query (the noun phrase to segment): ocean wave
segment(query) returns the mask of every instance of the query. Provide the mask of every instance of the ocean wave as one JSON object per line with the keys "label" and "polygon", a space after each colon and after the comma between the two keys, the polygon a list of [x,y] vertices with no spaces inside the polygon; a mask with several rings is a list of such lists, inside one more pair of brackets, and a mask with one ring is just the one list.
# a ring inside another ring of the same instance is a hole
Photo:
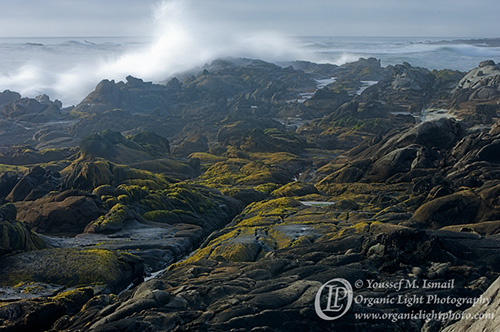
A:
{"label": "ocean wave", "polygon": [[440,44],[428,42],[387,42],[383,41],[377,42],[377,39],[369,40],[364,42],[356,41],[350,43],[343,40],[339,41],[335,39],[328,41],[316,41],[306,42],[299,46],[308,52],[326,54],[326,53],[337,54],[341,53],[352,54],[358,54],[362,56],[399,55],[410,54],[429,54],[441,52],[453,52],[460,55],[475,57],[496,57],[500,56],[500,47],[494,47],[474,45],[459,43],[455,44],[451,43],[444,44]]}
{"label": "ocean wave", "polygon": [[130,75],[141,78],[147,81],[162,82],[182,72],[195,68],[220,57],[244,57],[257,58],[267,61],[289,61],[303,58],[302,51],[286,38],[278,34],[267,31],[244,31],[237,26],[230,27],[216,22],[208,22],[198,2],[175,0],[161,2],[154,10],[154,22],[151,42],[143,44],[109,44],[102,40],[87,39],[51,40],[42,50],[28,54],[31,58],[21,63],[15,61],[15,67],[0,68],[0,89],[14,89],[27,96],[45,93],[62,101],[65,105],[78,103],[103,79],[125,80],[126,76]]}
{"label": "ocean wave", "polygon": [[487,47],[467,45],[454,45],[452,46],[444,46],[438,49],[440,50],[453,52],[462,55],[470,57],[479,57],[483,58],[492,57],[500,57],[500,47]]}

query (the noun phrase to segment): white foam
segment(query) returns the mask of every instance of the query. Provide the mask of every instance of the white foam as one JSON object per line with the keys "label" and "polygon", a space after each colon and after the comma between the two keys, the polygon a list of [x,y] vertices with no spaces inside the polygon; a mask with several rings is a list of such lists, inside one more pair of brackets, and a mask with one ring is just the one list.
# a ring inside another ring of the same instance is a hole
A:
{"label": "white foam", "polygon": [[365,90],[371,86],[372,86],[378,83],[378,81],[361,81],[362,85],[358,90],[356,93],[358,95],[362,94]]}
{"label": "white foam", "polygon": [[[26,96],[34,97],[42,92],[67,104],[76,104],[90,92],[101,79],[124,80],[126,76],[131,75],[150,81],[161,82],[177,74],[218,58],[227,56],[259,58],[267,61],[292,60],[303,58],[289,39],[279,34],[269,31],[242,31],[237,25],[227,26],[215,22],[198,7],[195,1],[181,0],[161,1],[154,7],[152,15],[151,42],[118,54],[111,52],[110,57],[98,57],[89,62],[87,58],[78,56],[66,61],[75,61],[70,68],[65,68],[56,71],[43,63],[31,60],[26,61],[15,69],[0,75],[0,89],[16,90]],[[89,41],[73,41],[66,42],[66,46],[82,49],[86,52],[98,51],[102,46]],[[59,52],[57,48],[38,47],[44,49],[48,57],[52,51],[54,56]]]}

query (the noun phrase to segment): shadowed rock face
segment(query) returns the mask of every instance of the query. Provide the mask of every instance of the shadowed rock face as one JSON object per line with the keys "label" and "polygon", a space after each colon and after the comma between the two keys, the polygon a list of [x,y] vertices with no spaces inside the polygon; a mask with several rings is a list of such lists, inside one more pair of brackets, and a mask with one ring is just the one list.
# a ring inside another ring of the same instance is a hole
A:
{"label": "shadowed rock face", "polygon": [[102,202],[98,201],[96,197],[74,190],[71,190],[60,193],[49,194],[32,202],[22,202],[16,203],[19,212],[17,216],[18,220],[22,221],[29,225],[34,231],[45,234],[52,234],[73,236],[83,232],[88,223],[100,216],[104,210]]}
{"label": "shadowed rock face", "polygon": [[[67,135],[79,142],[79,148],[43,151],[21,146],[0,149],[0,160],[12,162],[0,177],[0,197],[14,203],[0,208],[0,295],[17,301],[0,304],[0,329],[39,331],[318,331],[341,330],[368,331],[439,331],[452,323],[420,320],[357,320],[356,314],[407,313],[412,310],[447,312],[458,308],[451,303],[404,305],[354,303],[344,316],[332,322],[320,319],[313,306],[320,286],[337,277],[355,285],[353,295],[365,298],[391,298],[403,294],[395,289],[374,289],[367,282],[394,283],[408,279],[421,286],[426,283],[445,284],[453,279],[453,287],[438,289],[419,287],[404,290],[408,299],[436,295],[457,298],[480,296],[495,280],[499,272],[500,190],[498,104],[493,88],[496,63],[484,62],[468,74],[449,71],[431,71],[405,64],[383,68],[375,58],[339,66],[297,62],[282,67],[254,59],[219,60],[164,84],[153,84],[129,76],[126,82],[104,81],[77,107],[50,113],[58,104],[43,96],[32,100],[7,91],[0,95],[1,121],[37,121],[50,114],[65,124],[50,124],[30,134],[29,142],[41,147],[63,141]],[[427,108],[456,108],[454,114],[421,123],[419,114]],[[161,269],[161,273],[144,283],[144,278]],[[317,90],[318,81],[330,83]],[[64,287],[79,287],[63,292]]]}
{"label": "shadowed rock face", "polygon": [[[15,184],[5,198],[7,201],[16,202],[25,200],[30,201],[40,198],[57,188],[60,180],[60,174],[48,171],[39,166],[35,166],[25,175],[15,182]],[[11,184],[7,183],[4,189],[11,188]]]}
{"label": "shadowed rock face", "polygon": [[27,251],[43,249],[49,247],[46,243],[27,227],[27,225],[16,220],[16,213],[17,215],[16,207],[12,204],[7,204],[0,207],[0,256],[3,256],[22,251]]}
{"label": "shadowed rock face", "polygon": [[[353,283],[358,279],[381,278],[381,274],[390,275],[404,266],[406,272],[421,270],[416,280],[431,278],[435,281],[448,279],[452,274],[459,285],[457,289],[447,290],[447,295],[454,297],[464,296],[459,287],[469,282],[469,273],[445,262],[450,253],[459,254],[461,250],[472,250],[476,254],[474,247],[483,245],[479,237],[465,235],[416,231],[409,228],[387,228],[381,233],[374,228],[368,233],[362,232],[331,241],[318,241],[312,244],[279,250],[271,256],[261,258],[253,262],[232,262],[221,260],[201,260],[177,266],[166,273],[159,279],[146,282],[135,290],[124,293],[119,305],[97,314],[89,326],[82,322],[100,307],[89,306],[63,325],[66,331],[76,331],[85,327],[93,331],[108,330],[112,328],[122,329],[132,325],[139,331],[160,331],[175,328],[179,330],[222,331],[239,328],[254,329],[258,328],[279,331],[306,329],[325,330],[332,329],[332,323],[320,319],[314,311],[313,302],[320,285],[335,277],[346,279]],[[384,312],[384,307],[370,308],[355,304],[351,313],[335,322],[335,328],[348,328],[356,330],[381,330],[388,327],[382,322],[355,321],[353,313]],[[408,320],[390,324],[394,329],[419,330],[419,322]],[[412,289],[410,295],[425,296],[434,294],[436,290]],[[363,287],[354,291],[356,295],[370,296],[370,290]],[[479,296],[486,286],[477,284],[477,288],[467,294]],[[421,310],[438,309],[434,306],[423,305]],[[453,308],[441,305],[438,310],[448,310]],[[389,290],[384,296],[390,296],[396,290]],[[406,311],[404,307],[387,309]],[[462,240],[460,246],[455,245],[458,239]]]}

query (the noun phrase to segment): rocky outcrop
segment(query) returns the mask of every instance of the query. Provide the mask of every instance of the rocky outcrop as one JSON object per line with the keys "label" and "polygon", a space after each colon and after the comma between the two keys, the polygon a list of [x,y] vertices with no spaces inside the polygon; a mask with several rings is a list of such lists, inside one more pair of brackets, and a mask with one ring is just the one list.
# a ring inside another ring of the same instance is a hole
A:
{"label": "rocky outcrop", "polygon": [[[258,60],[233,59],[217,61],[160,86],[128,76],[127,82],[104,81],[70,114],[80,120],[72,125],[70,137],[89,135],[81,141],[79,153],[44,169],[32,168],[21,182],[20,170],[0,176],[1,188],[18,209],[17,218],[40,232],[77,236],[73,237],[45,236],[46,241],[57,248],[17,253],[17,245],[2,245],[7,256],[0,261],[0,281],[10,286],[25,283],[11,291],[19,297],[60,292],[62,287],[93,285],[94,292],[78,291],[73,306],[47,298],[36,301],[25,300],[0,306],[0,329],[26,328],[27,318],[45,315],[44,331],[100,331],[123,330],[146,331],[239,331],[342,330],[367,331],[439,329],[441,325],[420,320],[361,320],[356,314],[404,314],[414,310],[434,311],[465,310],[469,304],[429,303],[396,306],[389,302],[368,305],[358,299],[418,298],[436,295],[453,298],[478,297],[499,273],[500,186],[498,130],[495,100],[467,100],[471,116],[462,121],[444,118],[416,124],[419,113],[430,105],[445,106],[453,100],[449,90],[458,82],[460,73],[448,71],[430,71],[405,64],[383,68],[375,58],[341,66],[297,62],[291,67],[281,67]],[[345,315],[334,322],[322,321],[313,308],[319,287],[334,278],[342,278],[355,286],[356,301]],[[441,285],[453,281],[453,286],[442,288],[410,287],[402,292],[395,289],[370,287],[372,281],[386,286],[404,280]],[[64,167],[57,187],[42,194],[48,171]],[[64,137],[53,130],[42,131],[32,140],[48,142]],[[7,228],[19,229],[11,206],[4,210]],[[144,276],[166,268],[161,274],[138,286]],[[328,79],[329,84],[318,90],[316,79]],[[136,279],[135,285],[115,297],[108,292],[118,293]],[[49,103],[44,96],[28,105]],[[19,250],[31,249],[28,241]],[[494,65],[482,62],[481,69]],[[18,239],[13,232],[7,237]]]}
{"label": "rocky outcrop", "polygon": [[384,102],[390,105],[392,111],[420,112],[426,104],[430,102],[433,95],[433,90],[435,86],[435,76],[429,70],[422,68],[414,67],[407,63],[390,67],[391,71],[390,75],[382,79],[379,83],[367,88],[361,95],[361,100],[367,100],[375,98],[379,98]]}
{"label": "rocky outcrop", "polygon": [[[474,288],[469,292],[468,296],[480,296],[488,281],[480,282],[461,265],[474,255],[463,257],[459,251],[468,250],[477,253],[482,240],[476,237],[424,232],[395,227],[377,231],[374,226],[371,232],[350,235],[331,241],[320,241],[301,246],[285,248],[253,262],[229,261],[219,258],[206,260],[200,259],[174,266],[159,279],[147,282],[135,290],[124,293],[118,305],[110,305],[95,316],[89,322],[90,312],[97,312],[90,305],[66,323],[65,331],[75,331],[84,327],[91,331],[107,330],[113,328],[119,329],[132,325],[138,331],[158,331],[176,328],[180,330],[229,330],[234,329],[288,331],[292,329],[323,330],[331,328],[331,322],[321,320],[314,311],[314,299],[321,285],[333,278],[344,278],[351,282],[373,278],[378,282],[399,280],[403,276],[395,272],[403,266],[406,274],[419,270],[416,277],[417,283],[425,279],[439,282],[454,276],[457,287],[446,291],[449,297],[463,296],[459,288],[470,285]],[[404,306],[396,307],[382,304],[372,307],[358,303],[345,316],[335,321],[335,328],[347,328],[355,331],[382,330],[386,325],[381,321],[355,320],[355,313],[405,312]],[[391,323],[394,328],[416,331],[423,325],[424,321],[400,320]],[[359,283],[354,291],[356,296],[367,298],[375,295],[376,290]],[[419,289],[408,290],[411,296],[425,296],[434,294],[436,290]],[[449,254],[460,255],[460,259],[452,263],[448,261]],[[457,309],[452,305],[441,305],[438,309],[444,311]],[[396,296],[395,290],[386,290],[384,297]],[[436,309],[436,306],[423,305],[420,309]]]}
{"label": "rocky outcrop", "polygon": [[133,281],[142,278],[144,271],[143,261],[139,257],[126,253],[120,253],[103,249],[58,248],[43,250],[31,251],[3,258],[0,262],[0,278],[2,286],[13,286],[20,282],[40,282],[49,284],[64,285],[69,287],[101,284],[108,288],[107,291],[116,293],[125,288]]}
{"label": "rocky outcrop", "polygon": [[22,200],[30,201],[35,200],[44,196],[57,188],[60,182],[60,176],[56,171],[55,173],[47,170],[39,166],[36,166],[31,169],[23,176],[16,183],[5,198],[8,201],[13,202],[24,201]]}
{"label": "rocky outcrop", "polygon": [[83,232],[88,223],[97,218],[106,211],[97,197],[75,190],[69,190],[59,193],[57,192],[49,194],[32,202],[18,202],[16,205],[18,212],[17,218],[22,221],[30,225],[31,228],[39,233],[72,236]]}
{"label": "rocky outcrop", "polygon": [[351,159],[349,163],[329,174],[323,181],[350,182],[357,182],[368,178],[371,182],[390,181],[401,181],[406,177],[406,181],[426,175],[426,170],[440,168],[443,163],[442,157],[450,152],[451,148],[461,140],[464,134],[462,124],[452,119],[442,119],[420,123],[412,127],[392,131],[376,142],[367,142],[350,151]]}
{"label": "rocky outcrop", "polygon": [[487,60],[480,63],[478,67],[472,70],[463,77],[458,84],[455,90],[455,99],[458,99],[462,101],[475,100],[490,100],[500,98],[500,90],[497,89],[500,85],[500,70],[496,63],[491,60]]}
{"label": "rocky outcrop", "polygon": [[496,279],[485,292],[480,296],[491,301],[487,304],[478,304],[464,311],[464,318],[452,324],[441,330],[443,332],[492,332],[498,330],[500,327],[500,322],[498,321],[499,309],[500,308],[499,303],[500,299],[499,295],[500,283],[500,279]]}
{"label": "rocky outcrop", "polygon": [[0,307],[0,325],[4,331],[45,331],[51,327],[56,321],[65,315],[70,315],[79,311],[89,299],[93,297],[95,291],[91,288],[79,288],[79,289],[67,291],[52,298],[45,302],[40,302],[39,300],[23,301],[14,302]]}
{"label": "rocky outcrop", "polygon": [[17,212],[15,206],[12,204],[8,204],[0,207],[0,256],[7,255],[18,252],[36,250],[47,248],[48,246],[38,235],[33,232],[23,223],[15,220]]}
{"label": "rocky outcrop", "polygon": [[60,117],[61,113],[61,103],[57,101],[52,103],[46,96],[38,99],[24,98],[15,100],[11,103],[7,104],[0,109],[0,114],[7,118],[14,118],[19,121],[23,121],[37,123],[53,121],[54,118]]}

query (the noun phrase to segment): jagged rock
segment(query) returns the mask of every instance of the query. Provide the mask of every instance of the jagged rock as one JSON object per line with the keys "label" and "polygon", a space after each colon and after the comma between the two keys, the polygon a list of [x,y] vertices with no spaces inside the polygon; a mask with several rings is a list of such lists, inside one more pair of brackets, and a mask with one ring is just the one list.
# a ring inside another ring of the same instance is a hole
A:
{"label": "jagged rock", "polygon": [[25,175],[21,178],[6,197],[6,201],[15,202],[26,200],[34,200],[42,197],[51,191],[55,190],[59,184],[60,181],[59,174],[48,171],[39,166],[35,166]]}
{"label": "jagged rock", "polygon": [[4,106],[5,105],[13,103],[18,100],[22,97],[19,93],[8,90],[4,90],[4,91],[0,93],[0,107]]}
{"label": "jagged rock", "polygon": [[500,70],[493,60],[488,60],[480,63],[478,67],[472,70],[464,76],[457,86],[457,90],[460,89],[471,89],[473,90],[485,86],[494,86],[497,81],[500,74]]}
{"label": "jagged rock", "polygon": [[498,100],[500,97],[499,83],[500,85],[500,69],[491,59],[480,63],[478,67],[470,71],[462,78],[453,92],[454,105],[459,109],[461,103],[465,102],[485,100],[486,101]]}
{"label": "jagged rock", "polygon": [[431,98],[433,94],[433,90],[435,83],[435,76],[429,71],[423,68],[413,67],[407,63],[400,64],[389,68],[393,71],[376,84],[368,88],[362,93],[361,98],[365,100],[369,100],[375,98],[379,98],[386,103],[392,105],[392,110],[409,111],[415,111],[419,112]]}
{"label": "jagged rock", "polygon": [[53,103],[49,101],[42,103],[35,99],[27,98],[22,98],[13,101],[13,102],[5,105],[0,111],[5,117],[14,118],[21,121],[26,121],[36,123],[52,121],[55,118],[59,117],[61,112],[60,103]]}

